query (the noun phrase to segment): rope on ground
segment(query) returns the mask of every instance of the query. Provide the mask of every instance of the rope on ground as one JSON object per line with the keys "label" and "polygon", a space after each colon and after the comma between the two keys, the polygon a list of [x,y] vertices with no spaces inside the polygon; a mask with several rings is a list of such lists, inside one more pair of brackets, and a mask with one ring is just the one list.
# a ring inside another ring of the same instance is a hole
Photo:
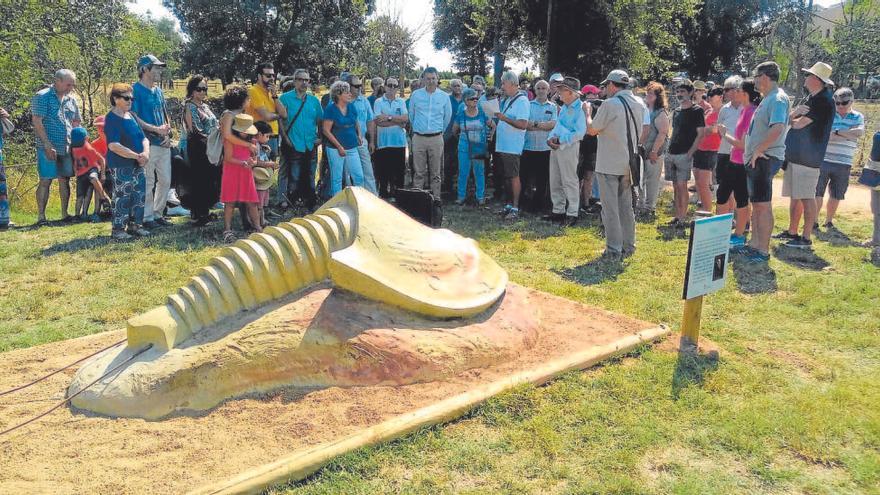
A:
{"label": "rope on ground", "polygon": [[41,414],[17,425],[0,432],[1,437],[40,419],[48,415],[57,409],[68,403],[74,398],[95,384],[114,373],[120,368],[133,360],[143,353],[152,348],[153,344],[148,345],[117,365],[72,395]]}
{"label": "rope on ground", "polygon": [[120,341],[99,350],[72,363],[66,366],[26,384],[22,385],[0,393],[0,397],[19,391],[34,385],[44,380],[69,368],[105,351],[125,343],[127,339],[124,339]]}

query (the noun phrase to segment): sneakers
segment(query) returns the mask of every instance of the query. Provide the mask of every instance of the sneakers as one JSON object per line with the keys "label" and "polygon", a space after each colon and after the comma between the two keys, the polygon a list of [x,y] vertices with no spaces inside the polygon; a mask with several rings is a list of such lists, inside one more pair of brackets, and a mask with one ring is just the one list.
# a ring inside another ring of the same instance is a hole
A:
{"label": "sneakers", "polygon": [[505,221],[506,220],[517,220],[519,217],[519,210],[520,209],[511,207],[508,211],[504,216]]}
{"label": "sneakers", "polygon": [[607,248],[602,252],[601,258],[607,261],[618,261],[622,260],[623,256],[622,252],[615,251]]}
{"label": "sneakers", "polygon": [[158,217],[153,220],[154,223],[158,226],[164,227],[165,226],[173,226],[174,224],[168,220],[163,217]]}
{"label": "sneakers", "polygon": [[114,229],[111,234],[111,239],[115,241],[123,241],[130,240],[134,237],[123,230],[118,230]]}
{"label": "sneakers", "polygon": [[730,244],[731,248],[745,245],[746,240],[745,236],[740,236],[733,234],[732,234],[730,238]]}
{"label": "sneakers", "polygon": [[808,239],[798,236],[798,237],[787,242],[785,246],[792,248],[803,249],[812,249],[812,240]]}
{"label": "sneakers", "polygon": [[746,260],[752,263],[765,264],[768,262],[770,257],[768,253],[764,253],[753,248],[749,248],[749,249],[745,254]]}
{"label": "sneakers", "polygon": [[172,207],[167,208],[167,215],[172,217],[179,216],[191,216],[191,211],[179,205]]}
{"label": "sneakers", "polygon": [[509,204],[506,204],[502,209],[497,211],[496,213],[502,216],[506,216],[513,208],[513,206]]}
{"label": "sneakers", "polygon": [[560,222],[565,218],[565,215],[560,213],[550,213],[552,214],[542,215],[541,220],[555,223]]}
{"label": "sneakers", "polygon": [[774,240],[775,239],[780,240],[785,240],[787,241],[796,239],[800,237],[798,234],[792,234],[787,230],[778,233],[772,236]]}
{"label": "sneakers", "polygon": [[571,227],[575,225],[576,225],[577,221],[578,221],[578,217],[574,216],[570,216],[566,215],[561,221],[561,226],[565,228],[566,227]]}
{"label": "sneakers", "polygon": [[128,228],[127,231],[128,234],[139,237],[143,237],[150,236],[151,232],[142,226],[134,225]]}

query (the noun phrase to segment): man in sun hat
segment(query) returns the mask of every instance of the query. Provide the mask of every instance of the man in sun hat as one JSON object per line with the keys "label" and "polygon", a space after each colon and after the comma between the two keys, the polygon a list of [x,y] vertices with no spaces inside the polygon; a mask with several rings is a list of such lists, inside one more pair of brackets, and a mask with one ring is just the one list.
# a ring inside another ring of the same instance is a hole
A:
{"label": "man in sun hat", "polygon": [[[783,196],[790,197],[790,218],[789,229],[774,237],[787,241],[786,246],[794,248],[810,249],[812,245],[811,237],[818,214],[815,196],[823,160],[827,148],[834,119],[835,107],[830,87],[834,84],[830,77],[832,70],[831,66],[822,62],[817,62],[810,69],[800,69],[807,74],[804,84],[809,93],[806,103],[796,106],[790,113],[791,127],[786,139],[785,159],[787,163],[783,179]],[[804,220],[803,235],[798,235],[798,228],[802,215]]]}
{"label": "man in sun hat", "polygon": [[559,86],[560,97],[563,103],[555,125],[548,135],[547,144],[551,150],[549,165],[549,178],[552,207],[552,213],[543,219],[557,221],[565,227],[573,226],[577,222],[579,209],[579,186],[577,170],[580,143],[586,132],[586,117],[579,98],[580,80],[566,76]]}
{"label": "man in sun hat", "polygon": [[[635,250],[635,220],[632,199],[633,177],[629,161],[630,153],[637,153],[638,142],[644,120],[645,106],[629,89],[631,80],[624,70],[613,70],[601,84],[605,89],[607,98],[594,117],[587,113],[587,135],[598,136],[596,175],[603,207],[601,216],[606,235],[606,249],[603,257],[613,260],[633,254]],[[626,137],[628,128],[630,137]]]}

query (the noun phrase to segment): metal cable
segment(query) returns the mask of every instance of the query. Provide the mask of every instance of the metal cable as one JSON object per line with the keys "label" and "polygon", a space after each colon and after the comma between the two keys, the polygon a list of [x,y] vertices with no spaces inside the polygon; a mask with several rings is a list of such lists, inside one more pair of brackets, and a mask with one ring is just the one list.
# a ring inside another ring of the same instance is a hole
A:
{"label": "metal cable", "polygon": [[0,397],[16,392],[34,385],[79,363],[94,356],[119,345],[126,342],[127,338],[122,340],[82,358],[66,366],[44,376],[24,385],[19,386],[0,393]]}
{"label": "metal cable", "polygon": [[133,360],[141,354],[152,348],[154,344],[148,344],[146,347],[138,351],[128,358],[115,366],[110,370],[75,393],[46,411],[24,422],[0,432],[0,437],[16,430],[40,419],[46,416],[67,403],[90,387],[112,374],[117,370],[128,363]]}

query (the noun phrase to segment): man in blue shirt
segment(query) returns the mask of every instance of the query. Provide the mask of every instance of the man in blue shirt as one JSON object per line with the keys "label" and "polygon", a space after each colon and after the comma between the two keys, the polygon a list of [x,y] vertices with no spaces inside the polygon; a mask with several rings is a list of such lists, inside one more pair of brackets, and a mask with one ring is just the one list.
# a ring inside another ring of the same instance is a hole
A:
{"label": "man in blue shirt", "polygon": [[774,62],[764,62],[755,67],[754,76],[755,85],[763,97],[753,116],[745,141],[744,158],[747,173],[749,195],[752,206],[751,228],[753,233],[748,246],[735,251],[742,251],[750,261],[757,263],[766,263],[769,259],[769,244],[774,222],[772,210],[772,180],[785,158],[785,141],[789,119],[790,102],[787,95],[778,85],[780,74],[780,67]]}
{"label": "man in blue shirt", "polygon": [[166,110],[164,95],[158,84],[166,64],[152,55],[145,55],[138,60],[139,81],[133,85],[133,99],[131,111],[150,142],[150,158],[144,168],[146,179],[146,193],[144,211],[144,228],[149,230],[162,226],[168,226],[173,224],[162,216],[165,208],[171,183],[171,158],[170,147],[171,129]]}
{"label": "man in blue shirt", "polygon": [[[559,111],[558,119],[545,140],[550,150],[549,163],[549,177],[552,206],[552,213],[545,218],[552,221],[560,221],[565,226],[571,226],[577,222],[580,196],[577,168],[581,141],[586,133],[586,117],[579,98],[580,92],[580,81],[572,77],[567,77],[556,87],[563,105]],[[549,91],[549,84],[540,80],[535,86],[539,98],[531,103],[539,102]]]}
{"label": "man in blue shirt", "polygon": [[549,167],[551,150],[547,142],[549,132],[554,128],[557,118],[557,106],[548,100],[549,90],[549,84],[543,80],[539,80],[534,85],[536,98],[530,102],[530,110],[529,119],[522,158],[522,168],[521,172],[523,195],[529,199],[529,209],[536,213],[542,213],[547,209],[548,199]]}
{"label": "man in blue shirt", "polygon": [[415,91],[411,96],[408,110],[413,132],[413,164],[414,170],[413,187],[425,189],[430,176],[430,189],[435,198],[439,199],[441,194],[443,154],[444,145],[443,134],[452,118],[452,108],[448,94],[438,88],[439,74],[435,68],[429,67],[423,71],[422,80],[425,86]]}
{"label": "man in blue shirt", "polygon": [[449,83],[450,92],[449,97],[452,110],[452,117],[444,132],[444,164],[443,185],[442,190],[444,194],[451,194],[454,189],[455,179],[458,168],[458,137],[452,133],[453,122],[455,122],[457,113],[463,105],[462,95],[463,87],[463,82],[459,79],[452,79]]}
{"label": "man in blue shirt", "polygon": [[397,96],[399,86],[398,79],[390,76],[385,82],[384,94],[375,100],[374,109],[378,134],[374,161],[378,188],[380,197],[387,198],[391,197],[396,189],[403,187],[405,170],[405,152],[407,144],[407,138],[405,129],[409,121],[405,103],[403,99]]}
{"label": "man in blue shirt", "polygon": [[76,76],[74,72],[66,69],[56,71],[53,85],[36,93],[31,102],[32,121],[37,140],[37,159],[40,181],[36,191],[36,198],[38,209],[37,225],[47,224],[45,212],[52,180],[58,179],[61,201],[62,221],[71,222],[72,218],[68,213],[70,190],[69,180],[74,174],[72,156],[70,150],[70,135],[72,128],[81,126],[81,116],[76,101],[70,94],[76,83]]}
{"label": "man in blue shirt", "polygon": [[367,189],[375,194],[378,192],[372,163],[371,154],[375,150],[376,140],[376,124],[373,109],[367,98],[363,94],[363,82],[361,78],[355,75],[350,74],[344,79],[349,83],[352,93],[353,100],[351,104],[355,109],[357,113],[359,123],[365,138],[362,143],[358,147],[358,154],[359,154],[364,176],[364,185]]}
{"label": "man in blue shirt", "polygon": [[499,111],[494,116],[498,121],[496,132],[495,151],[501,164],[495,164],[495,173],[503,173],[506,180],[508,202],[501,213],[506,220],[516,220],[519,215],[519,200],[521,188],[520,177],[520,160],[525,142],[525,131],[527,127],[530,112],[528,98],[519,91],[519,78],[513,71],[507,71],[502,76],[501,87],[504,95],[499,102]]}
{"label": "man in blue shirt", "polygon": [[282,124],[281,158],[278,181],[278,194],[280,203],[296,204],[297,199],[301,199],[308,210],[313,210],[317,202],[315,179],[317,160],[316,146],[321,142],[318,133],[322,120],[323,110],[319,101],[309,90],[311,80],[309,72],[304,69],[296,69],[293,74],[294,90],[286,92],[280,96],[279,101],[286,110],[287,115]]}

